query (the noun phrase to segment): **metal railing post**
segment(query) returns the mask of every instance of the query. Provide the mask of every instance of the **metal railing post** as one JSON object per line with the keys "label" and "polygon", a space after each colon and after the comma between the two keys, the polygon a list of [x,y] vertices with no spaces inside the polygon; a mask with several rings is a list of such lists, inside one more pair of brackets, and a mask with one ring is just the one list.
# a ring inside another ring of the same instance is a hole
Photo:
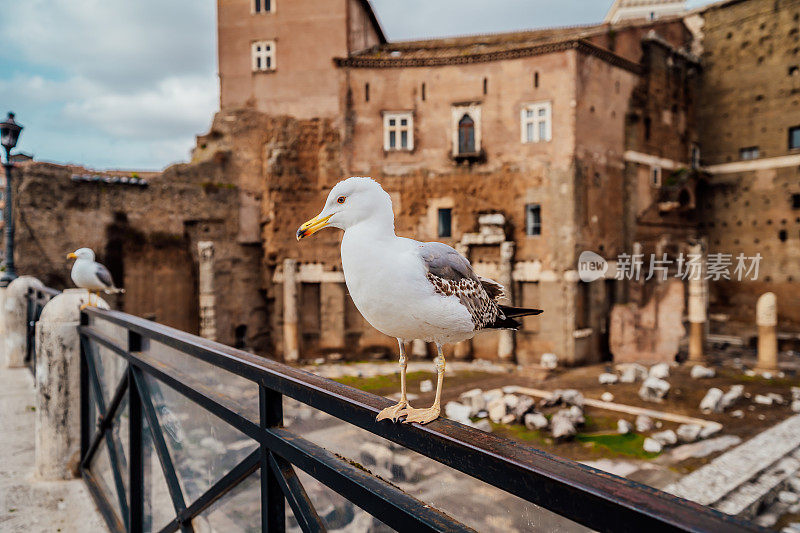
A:
{"label": "metal railing post", "polygon": [[[262,532],[271,533],[283,533],[285,529],[285,498],[279,480],[270,465],[270,450],[262,443],[260,447],[261,504]],[[261,428],[278,427],[283,423],[282,398],[281,394],[262,385],[259,385],[259,400],[260,424]]]}
{"label": "metal railing post", "polygon": [[[129,364],[126,371],[128,375],[129,405],[129,480],[129,533],[142,533],[144,529],[144,469],[143,446],[143,419],[142,404],[138,388],[135,384],[133,373],[133,367]],[[128,331],[128,352],[141,352],[141,336],[134,332]]]}

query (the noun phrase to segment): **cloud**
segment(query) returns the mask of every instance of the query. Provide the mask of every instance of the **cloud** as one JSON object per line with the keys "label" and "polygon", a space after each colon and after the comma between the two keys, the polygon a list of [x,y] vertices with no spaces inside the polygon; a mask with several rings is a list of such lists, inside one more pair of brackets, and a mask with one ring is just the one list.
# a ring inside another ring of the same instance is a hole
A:
{"label": "cloud", "polygon": [[215,2],[187,0],[104,0],[27,0],[8,3],[0,20],[0,67],[6,75],[0,82],[0,101],[14,110],[25,128],[19,147],[40,159],[102,167],[160,168],[169,163],[186,158],[196,135],[207,128],[218,105],[218,84],[216,75]]}

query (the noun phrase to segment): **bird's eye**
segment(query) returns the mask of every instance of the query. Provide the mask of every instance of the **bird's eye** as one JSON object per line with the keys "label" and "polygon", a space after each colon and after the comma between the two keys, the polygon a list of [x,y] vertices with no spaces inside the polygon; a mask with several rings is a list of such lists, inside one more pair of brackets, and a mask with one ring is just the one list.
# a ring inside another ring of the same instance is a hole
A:
{"label": "bird's eye", "polygon": [[337,203],[342,204],[345,202],[346,198],[345,196],[341,196],[337,198]]}

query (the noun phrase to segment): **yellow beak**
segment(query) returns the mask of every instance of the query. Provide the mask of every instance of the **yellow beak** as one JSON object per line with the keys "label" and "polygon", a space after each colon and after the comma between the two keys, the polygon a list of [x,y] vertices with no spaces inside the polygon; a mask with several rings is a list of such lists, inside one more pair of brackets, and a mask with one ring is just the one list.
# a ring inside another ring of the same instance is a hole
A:
{"label": "yellow beak", "polygon": [[74,252],[70,252],[72,253],[67,254],[66,258],[69,259],[76,259],[77,257],[77,256]]}
{"label": "yellow beak", "polygon": [[296,236],[298,241],[305,237],[309,236],[313,234],[327,226],[328,220],[334,215],[332,214],[321,218],[318,216],[302,224],[297,231]]}

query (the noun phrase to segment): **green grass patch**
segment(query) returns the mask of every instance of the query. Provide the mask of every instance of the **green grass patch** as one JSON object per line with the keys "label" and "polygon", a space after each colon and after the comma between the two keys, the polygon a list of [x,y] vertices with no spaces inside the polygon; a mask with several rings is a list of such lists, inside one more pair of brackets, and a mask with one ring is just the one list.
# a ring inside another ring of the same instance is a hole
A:
{"label": "green grass patch", "polygon": [[660,453],[650,453],[643,450],[643,443],[646,438],[642,435],[634,433],[624,434],[590,434],[580,433],[575,436],[575,440],[579,442],[589,443],[613,453],[644,459],[651,459],[657,457]]}
{"label": "green grass patch", "polygon": [[773,386],[796,386],[800,385],[800,379],[793,377],[788,377],[780,378],[776,376],[768,379],[759,374],[750,376],[743,373],[733,372],[723,370],[719,372],[720,375],[743,383],[754,383]]}
{"label": "green grass patch", "polygon": [[[395,374],[371,376],[372,377],[342,376],[334,380],[338,382],[368,392],[375,392],[393,388],[396,388],[399,393],[400,381],[400,373]],[[408,384],[435,377],[434,373],[421,371],[407,373],[407,382]]]}

